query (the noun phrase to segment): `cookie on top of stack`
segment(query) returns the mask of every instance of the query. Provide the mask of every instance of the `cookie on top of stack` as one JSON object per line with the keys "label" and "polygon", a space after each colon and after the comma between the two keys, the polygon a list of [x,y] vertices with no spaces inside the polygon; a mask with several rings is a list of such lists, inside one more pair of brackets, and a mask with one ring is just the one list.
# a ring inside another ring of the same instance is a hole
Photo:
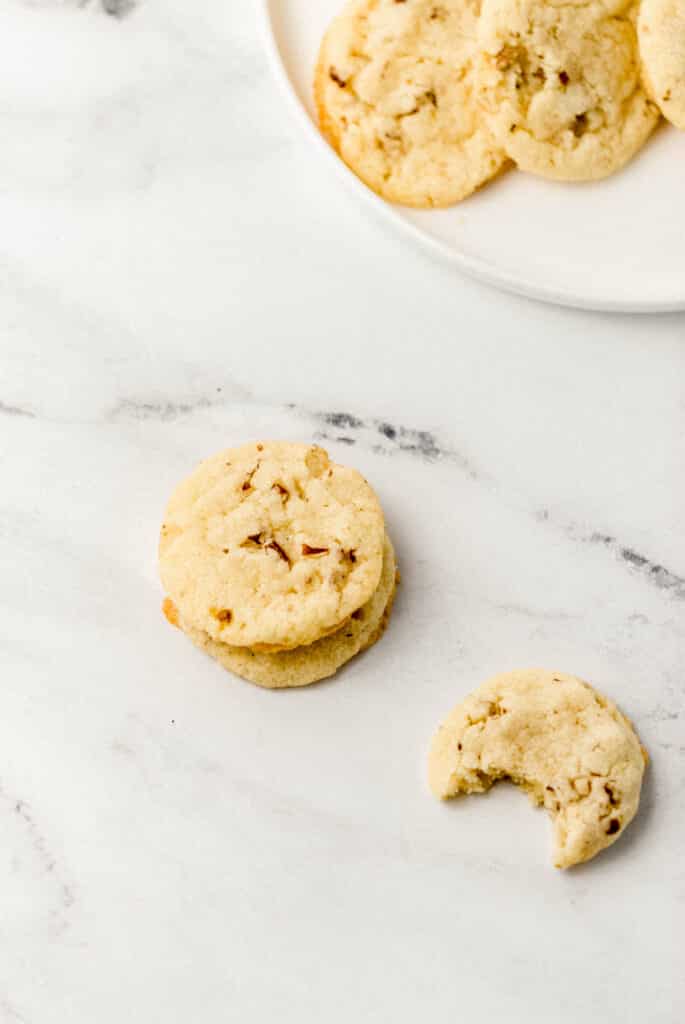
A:
{"label": "cookie on top of stack", "polygon": [[204,461],[171,495],[161,530],[159,553],[161,578],[166,594],[163,609],[168,620],[226,668],[252,682],[268,688],[303,686],[331,675],[355,654],[373,644],[382,634],[391,611],[397,579],[394,551],[385,531],[383,512],[374,491],[358,471],[332,463],[322,447],[303,444],[265,441],[225,450]]}

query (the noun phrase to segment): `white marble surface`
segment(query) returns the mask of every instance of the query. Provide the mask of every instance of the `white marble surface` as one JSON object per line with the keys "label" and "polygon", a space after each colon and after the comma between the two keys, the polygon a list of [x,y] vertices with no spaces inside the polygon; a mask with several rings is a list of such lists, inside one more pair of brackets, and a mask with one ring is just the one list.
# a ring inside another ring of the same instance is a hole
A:
{"label": "white marble surface", "polygon": [[[267,71],[251,0],[141,0],[119,18],[98,3],[4,0],[0,6],[0,667],[0,1023],[17,1024],[223,1021],[374,1022],[464,1019],[492,1022],[680,1022],[684,1017],[683,962],[685,759],[683,662],[685,590],[683,439],[685,420],[685,317],[615,318],[557,310],[496,293],[459,278],[368,221],[301,139]],[[161,512],[170,488],[199,458],[228,443],[263,436],[328,439],[333,453],[361,467],[381,492],[405,578],[391,627],[383,642],[329,683],[292,693],[268,693],[230,678],[167,627],[160,614],[154,549]],[[510,786],[448,808],[431,799],[424,781],[426,748],[437,721],[462,695],[492,672],[531,663],[582,674],[619,701],[634,719],[653,759],[639,819],[615,848],[585,867],[562,875],[549,865],[548,820]]]}

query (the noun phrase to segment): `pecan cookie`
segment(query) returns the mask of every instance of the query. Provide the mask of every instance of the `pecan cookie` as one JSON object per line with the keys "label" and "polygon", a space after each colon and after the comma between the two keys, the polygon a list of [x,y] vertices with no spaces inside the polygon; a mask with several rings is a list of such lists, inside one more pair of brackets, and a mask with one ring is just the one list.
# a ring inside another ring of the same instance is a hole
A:
{"label": "pecan cookie", "polygon": [[685,130],[685,0],[643,0],[640,9],[638,28],[640,55],[642,62],[643,77],[647,90],[666,118],[679,128]]}
{"label": "pecan cookie", "polygon": [[379,584],[383,560],[384,517],[376,495],[358,471],[332,463],[322,447],[267,441],[224,451],[203,462],[173,493],[164,518],[159,545],[161,581],[185,625],[225,644],[271,650],[285,650],[314,642],[342,625],[349,616],[369,600]]}
{"label": "pecan cookie", "polygon": [[635,26],[636,6],[624,0],[579,0],[569,3],[558,0],[484,0],[478,32],[480,51],[476,74],[479,98],[493,132],[502,147],[521,169],[549,178],[571,181],[600,179],[619,169],[640,149],[658,122],[659,112],[641,86]]}
{"label": "pecan cookie", "polygon": [[379,585],[369,601],[351,615],[348,621],[334,633],[309,645],[275,653],[266,653],[243,647],[236,647],[214,640],[206,632],[189,627],[178,615],[173,603],[167,598],[163,609],[170,622],[183,630],[195,644],[232,672],[260,686],[273,689],[304,686],[331,676],[344,664],[358,653],[374,644],[383,633],[391,612],[395,593],[397,572],[393,548],[386,535],[384,547],[383,568]]}
{"label": "pecan cookie", "polygon": [[498,676],[481,686],[453,710],[434,737],[429,757],[429,782],[434,794],[442,798],[485,792],[499,779],[508,779],[526,790],[535,804],[544,805],[554,819],[554,866],[565,868],[587,860],[617,840],[637,812],[647,755],[630,723],[611,702],[582,681],[566,674],[539,670],[521,670]]}
{"label": "pecan cookie", "polygon": [[499,171],[505,156],[484,123],[473,96],[473,65],[480,0],[352,0],[330,27],[322,43],[313,88],[321,130],[348,166],[372,189],[390,201],[416,207],[446,206],[467,196]]}

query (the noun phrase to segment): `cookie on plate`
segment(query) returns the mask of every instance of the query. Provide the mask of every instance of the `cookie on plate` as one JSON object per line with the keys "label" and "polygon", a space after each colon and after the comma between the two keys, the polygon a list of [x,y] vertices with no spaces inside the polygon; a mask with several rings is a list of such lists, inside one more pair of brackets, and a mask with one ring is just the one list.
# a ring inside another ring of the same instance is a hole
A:
{"label": "cookie on plate", "polygon": [[600,179],[618,170],[642,147],[659,120],[659,112],[641,85],[635,25],[636,7],[625,0],[580,0],[571,4],[552,0],[484,0],[478,33],[480,52],[477,68],[478,95],[491,128],[501,146],[522,170],[557,180],[576,181]]}
{"label": "cookie on plate", "polygon": [[562,869],[589,859],[616,841],[636,814],[647,756],[632,726],[613,703],[584,682],[566,674],[541,670],[522,670],[499,675],[477,689],[453,710],[433,738],[429,759],[429,783],[435,795],[444,798],[487,791],[498,779],[509,779],[527,791],[535,804],[544,805],[554,819],[554,864]]}
{"label": "cookie on plate", "polygon": [[184,624],[222,643],[267,651],[283,650],[309,644],[336,630],[375,593],[380,581],[384,546],[384,517],[376,495],[359,471],[332,463],[324,449],[312,445],[265,441],[225,450],[204,461],[173,493],[166,511],[160,537],[160,574],[164,588]]}
{"label": "cookie on plate", "polygon": [[322,132],[347,165],[372,189],[389,201],[416,207],[441,207],[463,199],[498,172],[505,160],[501,146],[496,144],[478,109],[473,94],[473,65],[480,0],[352,0],[330,27],[322,42],[313,88]]}
{"label": "cookie on plate", "polygon": [[685,130],[685,0],[642,0],[638,22],[638,34],[643,76],[647,90],[666,118],[679,128]]}
{"label": "cookie on plate", "polygon": [[391,612],[396,587],[397,571],[392,543],[385,536],[383,566],[379,585],[369,601],[351,615],[348,621],[335,632],[306,646],[274,653],[262,652],[243,647],[234,647],[211,638],[207,633],[187,625],[179,616],[173,603],[167,598],[164,604],[164,611],[170,622],[183,630],[195,644],[233,673],[260,686],[273,689],[304,686],[331,676],[344,664],[361,651],[373,645],[383,633]]}

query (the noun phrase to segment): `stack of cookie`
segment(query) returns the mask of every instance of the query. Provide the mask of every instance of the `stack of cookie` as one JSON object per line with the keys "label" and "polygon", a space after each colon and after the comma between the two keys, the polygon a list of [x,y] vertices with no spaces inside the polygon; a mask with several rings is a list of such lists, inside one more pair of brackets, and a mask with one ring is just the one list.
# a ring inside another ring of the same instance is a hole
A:
{"label": "stack of cookie", "polygon": [[321,447],[281,442],[261,442],[223,451],[202,463],[174,492],[167,507],[160,539],[160,574],[167,595],[163,606],[167,619],[230,671],[267,688],[303,686],[326,677],[380,637],[390,615],[397,579],[394,551],[385,531],[383,512],[375,493],[357,470],[334,464]]}
{"label": "stack of cookie", "polygon": [[[558,181],[600,180],[623,167],[642,147],[660,119],[658,104],[676,122],[680,113],[685,124],[685,0],[646,0],[640,32],[651,88],[641,80],[636,21],[639,5],[632,0],[581,0],[567,5],[550,0],[448,0],[350,0],[323,38],[313,88],[322,132],[351,169],[375,191],[388,200],[418,207],[444,206],[465,198],[511,161],[523,170]],[[666,20],[679,40],[665,61],[665,9],[680,11]]]}

